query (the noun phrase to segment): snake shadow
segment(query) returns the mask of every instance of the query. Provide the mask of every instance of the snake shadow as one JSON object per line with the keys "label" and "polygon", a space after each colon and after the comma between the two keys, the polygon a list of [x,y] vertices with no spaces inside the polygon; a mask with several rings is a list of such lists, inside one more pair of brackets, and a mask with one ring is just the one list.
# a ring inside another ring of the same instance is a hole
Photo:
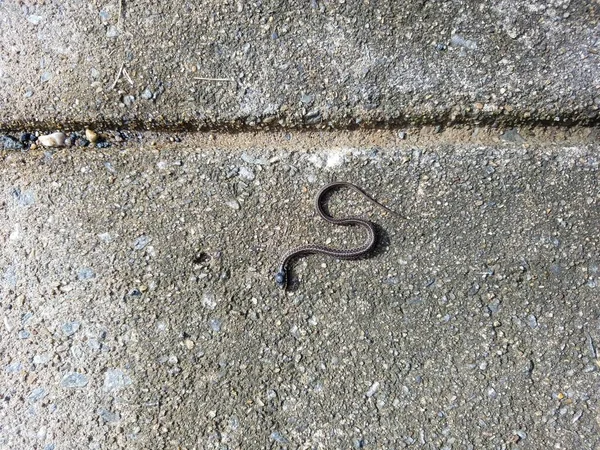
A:
{"label": "snake shadow", "polygon": [[[343,261],[347,261],[349,265],[354,261],[372,259],[382,255],[386,252],[391,243],[391,238],[385,228],[374,222],[368,221],[374,226],[376,239],[375,246],[368,252],[358,257],[346,258],[335,258],[331,257],[331,259],[339,259]],[[287,274],[288,278],[285,290],[290,292],[294,292],[298,290],[302,284],[296,275],[294,268],[298,260],[313,255],[309,253],[298,255],[291,260],[288,265],[288,270]],[[355,227],[347,227],[351,229]],[[305,279],[305,282],[310,281]]]}

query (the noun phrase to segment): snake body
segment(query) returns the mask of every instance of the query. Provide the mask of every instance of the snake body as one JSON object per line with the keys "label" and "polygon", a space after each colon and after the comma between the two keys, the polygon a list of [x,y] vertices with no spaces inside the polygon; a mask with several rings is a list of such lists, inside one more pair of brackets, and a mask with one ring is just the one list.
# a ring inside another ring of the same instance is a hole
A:
{"label": "snake body", "polygon": [[364,228],[367,234],[364,244],[357,247],[346,249],[338,249],[316,244],[312,244],[295,247],[285,252],[281,259],[279,267],[279,271],[275,276],[275,281],[280,287],[285,288],[288,280],[288,267],[291,260],[301,255],[316,254],[322,254],[342,259],[351,259],[358,258],[367,254],[375,247],[376,241],[376,234],[375,229],[372,223],[359,217],[335,218],[328,214],[323,208],[323,199],[328,192],[339,187],[347,187],[361,194],[371,202],[391,212],[393,212],[372,198],[364,191],[360,187],[348,182],[334,182],[327,185],[320,190],[316,196],[315,201],[315,208],[318,214],[326,221],[337,225],[355,225]]}

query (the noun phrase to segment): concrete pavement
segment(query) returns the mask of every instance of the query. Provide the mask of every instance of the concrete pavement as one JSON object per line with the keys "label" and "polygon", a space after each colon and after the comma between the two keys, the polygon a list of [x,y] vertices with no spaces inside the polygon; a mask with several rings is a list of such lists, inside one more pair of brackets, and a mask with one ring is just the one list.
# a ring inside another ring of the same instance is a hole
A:
{"label": "concrete pavement", "polygon": [[478,1],[442,2],[297,1],[277,2],[209,1],[198,4],[182,0],[165,3],[115,0],[108,2],[0,2],[0,129],[9,130],[100,129],[196,129],[341,128],[364,126],[450,125],[455,123],[516,125],[531,124],[598,124],[600,74],[600,28],[597,2],[560,0],[524,2],[512,0],[482,3]]}
{"label": "concrete pavement", "polygon": [[[231,449],[236,448],[532,448],[595,449],[600,443],[598,403],[600,321],[598,285],[600,203],[598,145],[579,135],[578,140],[505,142],[482,129],[470,142],[431,132],[409,143],[391,132],[342,134],[184,135],[180,144],[144,139],[140,143],[86,151],[70,149],[5,153],[1,164],[0,209],[1,383],[0,448],[82,449],[131,448]],[[381,242],[372,258],[345,262],[315,255],[296,262],[292,292],[278,291],[272,279],[282,250],[299,243],[320,242],[346,247],[362,240],[360,231],[328,225],[314,214],[313,194],[329,180],[351,180],[406,217],[394,218],[349,192],[337,191],[329,202],[333,215],[360,214],[378,223]]]}

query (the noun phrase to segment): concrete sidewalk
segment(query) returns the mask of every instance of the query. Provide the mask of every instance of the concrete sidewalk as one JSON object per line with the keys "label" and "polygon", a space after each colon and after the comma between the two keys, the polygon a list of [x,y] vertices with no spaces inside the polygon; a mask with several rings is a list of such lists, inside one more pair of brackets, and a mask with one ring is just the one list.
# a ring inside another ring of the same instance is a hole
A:
{"label": "concrete sidewalk", "polygon": [[513,0],[485,3],[477,1],[446,2],[292,1],[280,2],[206,1],[199,5],[186,1],[160,2],[115,0],[111,2],[0,2],[0,130],[27,130],[82,129],[88,125],[100,129],[245,129],[281,127],[318,127],[393,126],[462,123],[513,124],[597,124],[600,101],[600,33],[598,5],[594,2],[561,0],[521,2]]}
{"label": "concrete sidewalk", "polygon": [[[83,151],[72,149],[4,153],[0,169],[0,234],[1,364],[0,449],[79,449],[132,448],[228,449],[303,448],[385,448],[478,449],[482,448],[597,449],[600,444],[599,388],[600,185],[598,144],[546,142],[453,144],[432,138],[413,143],[397,141],[393,132],[346,135],[323,133],[184,137],[183,142]],[[282,251],[299,243],[318,242],[346,247],[364,239],[360,231],[329,225],[315,215],[312,203],[315,192],[329,180],[352,180],[407,219],[391,216],[344,189],[334,194],[329,202],[333,215],[358,214],[377,222],[381,241],[372,259],[345,262],[315,255],[295,263],[293,291],[284,294],[272,280]]]}

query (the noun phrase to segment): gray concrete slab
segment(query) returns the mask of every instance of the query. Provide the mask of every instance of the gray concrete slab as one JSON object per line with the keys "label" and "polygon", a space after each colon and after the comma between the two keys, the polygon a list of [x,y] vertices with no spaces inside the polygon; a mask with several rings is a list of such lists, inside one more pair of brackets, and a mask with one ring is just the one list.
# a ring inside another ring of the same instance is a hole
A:
{"label": "gray concrete slab", "polygon": [[21,130],[80,128],[190,128],[339,127],[467,123],[538,124],[598,123],[600,75],[600,33],[597,2],[554,0],[481,2],[472,0],[451,2],[407,1],[380,2],[358,1],[210,1],[199,4],[182,0],[163,2],[116,0],[112,1],[0,2],[0,129]]}
{"label": "gray concrete slab", "polygon": [[[83,152],[69,149],[3,153],[0,169],[0,243],[1,365],[0,448],[89,449],[112,448],[436,448],[534,448],[593,449],[599,446],[600,238],[599,148],[597,144],[537,142],[528,138],[521,144],[498,142],[456,144],[431,136],[414,143],[397,140],[391,132],[366,135],[298,134],[189,136],[180,144],[150,143]],[[342,179],[356,182],[407,219],[394,218],[346,190],[335,193],[329,203],[335,215],[360,214],[379,224],[381,241],[373,258],[346,262],[315,255],[296,262],[292,292],[277,290],[272,277],[283,249],[315,240],[345,247],[363,239],[359,231],[324,224],[313,212],[312,196],[325,182]]]}

